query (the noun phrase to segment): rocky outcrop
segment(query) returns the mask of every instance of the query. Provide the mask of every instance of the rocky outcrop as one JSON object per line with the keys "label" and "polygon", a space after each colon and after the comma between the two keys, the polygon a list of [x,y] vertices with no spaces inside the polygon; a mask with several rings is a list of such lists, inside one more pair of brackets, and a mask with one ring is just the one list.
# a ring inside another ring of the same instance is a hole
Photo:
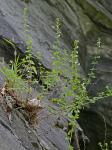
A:
{"label": "rocky outcrop", "polygon": [[[38,52],[42,53],[43,57],[42,62],[45,67],[51,69],[51,59],[52,55],[51,52],[52,46],[55,40],[55,28],[54,30],[56,16],[60,18],[62,23],[62,38],[61,42],[64,47],[71,49],[71,44],[74,39],[78,39],[80,42],[79,49],[80,61],[83,69],[86,74],[92,56],[100,53],[101,57],[101,61],[97,67],[97,78],[94,82],[90,88],[89,92],[92,94],[96,93],[98,91],[103,90],[105,85],[109,83],[110,85],[112,82],[112,41],[111,43],[112,35],[112,0],[76,0],[72,1],[68,0],[32,0],[27,4],[22,0],[0,0],[0,39],[7,38],[13,41],[22,52],[26,51],[25,50],[25,44],[24,27],[24,22],[23,9],[27,6],[29,10],[29,21],[30,33],[32,37],[33,43],[33,51],[34,57]],[[104,125],[100,131],[101,127],[101,123],[105,120],[107,128],[107,139],[111,141],[111,133],[112,129],[111,127],[112,123],[111,119],[111,98],[107,100],[106,99],[83,111],[80,122],[88,136],[90,138],[90,143],[88,149],[97,149],[97,143],[103,139],[101,133],[102,131],[103,135],[105,130]],[[6,50],[7,54],[4,55],[4,51],[0,52],[0,56],[5,58],[6,62],[10,60],[13,56],[12,49],[1,44],[2,48]],[[102,43],[102,47],[99,53],[97,50],[96,41],[100,36]],[[60,144],[65,143],[64,139],[61,143],[57,141],[58,149],[66,149],[66,143],[64,147]],[[11,131],[4,130],[4,126],[2,126],[4,132],[9,132]],[[52,135],[50,140],[47,140],[47,145],[51,139],[53,140]],[[54,150],[56,140],[52,145],[54,146],[53,149]],[[21,148],[25,149],[25,147],[20,144]],[[36,147],[36,141],[33,147]],[[96,133],[98,137],[96,141]],[[33,149],[31,146],[29,149]],[[100,117],[103,115],[105,117]],[[84,118],[89,118],[88,120]],[[14,138],[14,135],[11,136]]]}

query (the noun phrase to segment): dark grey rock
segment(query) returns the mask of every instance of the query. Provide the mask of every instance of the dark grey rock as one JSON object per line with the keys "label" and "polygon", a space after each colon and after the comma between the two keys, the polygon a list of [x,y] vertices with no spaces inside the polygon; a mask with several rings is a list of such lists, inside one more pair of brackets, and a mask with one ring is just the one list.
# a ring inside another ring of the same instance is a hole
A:
{"label": "dark grey rock", "polygon": [[[0,57],[4,57],[5,61],[7,62],[11,59],[13,59],[13,53],[14,49],[8,47],[2,43],[3,38],[7,38],[13,41],[20,49],[23,53],[25,50],[25,38],[24,31],[23,10],[27,5],[29,10],[29,23],[30,33],[32,37],[33,43],[33,49],[32,53],[36,56],[38,52],[42,53],[43,57],[42,62],[45,67],[51,69],[52,54],[51,53],[52,46],[55,40],[55,31],[54,29],[56,16],[60,18],[62,23],[62,41],[61,39],[62,46],[71,49],[71,44],[74,39],[78,39],[80,42],[79,49],[80,61],[83,68],[85,72],[86,72],[90,64],[90,60],[91,56],[97,54],[96,41],[100,36],[102,43],[102,48],[100,52],[97,52],[102,56],[102,60],[97,67],[97,72],[98,76],[90,88],[90,92],[93,94],[100,90],[102,90],[105,85],[109,83],[111,86],[112,80],[112,23],[112,0],[76,0],[72,1],[66,0],[32,0],[28,5],[23,1],[19,0],[0,0]],[[111,99],[102,101],[94,106],[90,107],[89,109],[82,113],[82,123],[81,124],[87,133],[88,137],[94,141],[94,144],[90,142],[89,149],[97,149],[97,141],[101,141],[104,136],[104,132],[101,129],[102,122],[104,122],[104,120],[101,116],[102,110],[105,117],[105,120],[108,125],[109,127],[108,137],[112,137],[111,136],[112,127],[111,129],[112,122],[110,118],[111,114]],[[65,132],[61,129],[56,129],[58,130],[52,128],[51,132],[49,132],[49,137],[46,133],[46,136],[43,135],[41,139],[42,139],[44,149],[49,149],[49,147],[54,150],[57,149],[66,149],[66,142],[63,137],[61,142],[59,139],[59,136],[61,139],[62,134],[65,138]],[[28,136],[29,134],[24,131],[24,124],[20,119],[17,125],[15,122],[16,129],[21,138],[24,143],[25,147],[20,144],[21,149],[41,149],[41,146],[38,148],[37,132],[34,139],[34,132],[32,137]],[[50,128],[48,122],[45,127],[42,123],[44,130]],[[2,130],[8,134],[10,132],[4,130],[4,126],[1,126],[0,131]],[[11,137],[9,141],[14,138],[14,135],[7,135],[7,138]],[[19,116],[15,114],[15,120],[18,120]],[[96,135],[99,135],[96,141]],[[33,138],[33,142],[29,142]],[[20,121],[21,126],[18,125]],[[5,146],[4,149],[8,150]],[[53,141],[55,136],[55,142]],[[7,140],[3,142],[7,143]],[[40,129],[38,131],[42,132]],[[4,117],[1,119],[4,120]],[[52,124],[50,121],[50,125]],[[89,129],[91,130],[89,133]],[[2,138],[0,142],[3,140]],[[1,114],[2,116],[2,109]],[[84,120],[83,118],[84,114]]]}

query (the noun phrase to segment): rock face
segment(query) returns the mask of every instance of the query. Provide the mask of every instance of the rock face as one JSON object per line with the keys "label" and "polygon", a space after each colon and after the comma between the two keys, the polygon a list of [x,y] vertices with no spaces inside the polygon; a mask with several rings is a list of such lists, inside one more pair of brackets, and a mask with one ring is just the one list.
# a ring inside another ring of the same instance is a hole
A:
{"label": "rock face", "polygon": [[65,138],[66,136],[66,134],[63,129],[59,128],[60,127],[55,127],[56,121],[57,118],[55,117],[49,116],[51,117],[47,117],[46,112],[42,113],[42,117],[40,118],[44,117],[44,119],[42,120],[38,120],[38,124],[36,129],[34,130],[29,124],[25,118],[22,112],[15,109],[13,109],[12,114],[12,122],[10,123],[7,117],[7,115],[3,108],[1,106],[0,108],[0,149],[3,150],[9,150],[9,149],[13,150],[17,149],[18,150],[57,150],[67,150],[68,148],[68,143]]}
{"label": "rock face", "polygon": [[[51,69],[51,52],[52,46],[55,40],[55,28],[54,30],[56,16],[60,18],[62,23],[62,38],[61,42],[64,47],[71,49],[71,44],[74,39],[78,39],[80,41],[79,50],[80,60],[82,67],[86,73],[91,57],[99,52],[101,56],[101,61],[97,67],[97,71],[98,77],[94,82],[92,86],[90,91],[92,94],[104,88],[107,83],[112,83],[112,28],[112,1],[110,0],[63,0],[31,0],[27,5],[24,1],[18,0],[0,0],[0,39],[7,38],[13,41],[19,48],[23,53],[25,50],[25,45],[24,26],[24,22],[23,9],[27,6],[29,10],[29,23],[30,33],[32,37],[33,43],[33,53],[35,57],[39,51],[43,56],[42,62],[47,68]],[[101,133],[102,131],[103,135],[105,130],[104,125],[101,131],[101,124],[105,120],[107,127],[107,140],[111,140],[112,125],[111,116],[111,99],[101,101],[88,109],[83,111],[80,122],[84,129],[90,139],[90,143],[87,150],[97,150],[97,143],[103,140]],[[13,57],[13,53],[9,47],[8,48],[1,43],[2,49],[6,50],[7,54],[0,50],[0,56],[3,57],[5,56],[5,61],[9,61]],[[31,144],[32,139],[30,138],[28,132],[27,135],[28,139],[26,143],[32,145],[29,149],[40,149],[36,145],[37,141]],[[0,131],[2,130],[8,134],[7,138],[13,141],[12,139],[19,140],[16,138],[14,138],[14,135],[9,135],[10,130],[4,130],[3,122],[1,125]],[[97,52],[96,44],[97,38],[101,38],[102,44],[101,50]],[[57,139],[57,149],[66,150],[66,144],[63,147],[62,143],[66,143],[64,140],[60,143]],[[21,143],[16,146],[17,147],[21,146],[21,150],[26,148]],[[50,142],[52,146],[55,144],[49,141],[52,139],[52,135],[50,140],[47,140],[47,144]],[[0,150],[4,149],[8,150],[5,146]],[[0,143],[3,141],[0,137]],[[96,141],[96,133],[98,137]],[[54,146],[52,150],[55,150]],[[105,117],[100,117],[103,115]],[[85,118],[90,118],[87,120]],[[88,121],[87,123],[84,121]],[[7,142],[5,145],[7,146]],[[96,118],[97,120],[93,119]]]}

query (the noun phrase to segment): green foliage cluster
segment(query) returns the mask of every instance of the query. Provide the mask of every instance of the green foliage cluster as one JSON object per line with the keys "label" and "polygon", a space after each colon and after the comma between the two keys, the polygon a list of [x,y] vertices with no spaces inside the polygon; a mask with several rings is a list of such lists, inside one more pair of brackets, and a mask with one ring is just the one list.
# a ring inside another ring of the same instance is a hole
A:
{"label": "green foliage cluster", "polygon": [[[47,86],[47,89],[50,89],[55,87],[56,86],[61,85],[60,97],[56,98],[53,98],[52,101],[56,103],[60,106],[60,110],[62,110],[64,114],[68,116],[70,121],[69,124],[71,127],[71,128],[68,133],[68,137],[70,142],[71,142],[72,136],[75,130],[76,125],[76,121],[79,117],[79,113],[81,108],[87,103],[89,102],[89,99],[85,85],[85,83],[81,81],[79,73],[78,66],[80,65],[78,59],[78,50],[77,52],[78,46],[78,42],[76,39],[73,43],[73,48],[71,53],[70,55],[66,49],[62,50],[61,51],[60,44],[60,38],[61,34],[60,27],[60,21],[58,17],[56,20],[56,41],[53,47],[53,62],[52,64],[53,68],[51,72],[47,72],[46,76],[43,81]],[[71,145],[69,149],[73,149]]]}
{"label": "green foliage cluster", "polygon": [[24,79],[23,80],[21,75],[18,75],[18,70],[19,72],[18,68],[20,64],[18,62],[18,57],[15,62],[11,62],[11,68],[8,66],[4,66],[0,68],[0,72],[4,75],[6,81],[7,87],[10,91],[11,90],[18,92],[17,93],[23,94],[23,92],[28,92],[27,83]]}
{"label": "green foliage cluster", "polygon": [[28,14],[28,9],[26,8],[24,8],[24,29],[26,41],[26,46],[27,46],[26,48],[25,57],[21,60],[22,64],[21,74],[28,79],[29,83],[33,80],[33,75],[36,74],[37,74],[37,72],[35,64],[33,60],[32,51],[32,40],[31,36],[29,32],[28,17],[27,18]]}
{"label": "green foliage cluster", "polygon": [[108,143],[106,142],[103,143],[99,142],[98,144],[101,150],[109,150],[111,148],[108,148],[112,146],[112,141]]}
{"label": "green foliage cluster", "polygon": [[32,51],[32,41],[31,37],[29,33],[28,18],[27,19],[28,10],[26,7],[24,10],[24,28],[26,39],[26,52],[24,57],[22,58],[21,58],[17,55],[16,48],[16,47],[13,42],[5,38],[4,37],[4,41],[8,44],[15,50],[14,53],[15,58],[13,62],[11,59],[9,66],[5,66],[1,68],[0,67],[0,72],[6,77],[6,81],[8,88],[8,89],[16,91],[20,93],[22,92],[31,93],[31,86],[30,86],[33,81],[34,81],[33,78],[34,75],[38,73],[37,72],[35,64],[33,60]]}
{"label": "green foliage cluster", "polygon": [[[60,39],[61,35],[60,26],[60,21],[58,17],[56,20],[56,42],[54,43],[53,50],[53,54],[52,52],[53,58],[53,62],[52,64],[53,68],[51,72],[47,71],[46,75],[43,80],[43,83],[47,85],[47,90],[51,89],[57,86],[61,85],[60,95],[61,96],[57,98],[53,98],[52,101],[58,104],[59,104],[61,112],[63,111],[64,114],[69,117],[69,124],[71,128],[68,133],[68,137],[70,144],[71,142],[71,140],[76,127],[76,121],[79,117],[80,111],[82,108],[86,106],[90,103],[94,103],[97,101],[109,96],[112,96],[112,88],[108,87],[102,92],[97,94],[97,96],[93,97],[89,96],[88,94],[87,87],[92,81],[95,78],[96,66],[98,64],[100,56],[95,56],[92,62],[92,67],[90,70],[90,72],[87,79],[81,79],[79,73],[79,69],[80,64],[78,60],[78,42],[76,39],[73,43],[73,48],[71,53],[70,55],[66,49],[61,50]],[[100,49],[101,47],[101,43],[100,39],[98,39],[97,44],[97,48]],[[70,145],[69,149],[71,150],[73,149],[71,145]]]}

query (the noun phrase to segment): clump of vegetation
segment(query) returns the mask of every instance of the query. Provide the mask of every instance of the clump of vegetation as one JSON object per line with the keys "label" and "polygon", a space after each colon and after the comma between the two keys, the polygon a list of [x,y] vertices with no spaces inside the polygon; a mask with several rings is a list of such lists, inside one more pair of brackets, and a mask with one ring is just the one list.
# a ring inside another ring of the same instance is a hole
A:
{"label": "clump of vegetation", "polygon": [[[56,20],[56,41],[53,47],[53,51],[52,53],[53,57],[53,61],[52,65],[53,69],[51,71],[47,71],[46,74],[43,79],[43,83],[45,84],[47,88],[46,92],[52,91],[52,89],[56,87],[59,88],[60,92],[60,96],[56,98],[52,98],[52,102],[54,102],[58,104],[59,105],[61,114],[59,115],[63,114],[69,118],[69,126],[71,127],[68,133],[68,138],[70,143],[76,127],[76,121],[79,117],[80,111],[82,109],[86,106],[91,103],[95,103],[97,101],[109,96],[112,96],[112,88],[107,87],[103,92],[98,93],[96,97],[89,96],[87,89],[87,87],[92,81],[95,77],[96,67],[99,61],[100,56],[95,56],[93,61],[92,63],[92,67],[89,74],[87,79],[82,79],[80,78],[79,69],[78,69],[80,64],[78,58],[78,42],[76,39],[73,43],[73,48],[71,54],[69,54],[67,50],[63,49],[61,49],[60,40],[61,34],[60,25],[60,21],[58,17]],[[100,49],[101,47],[100,38],[97,43],[97,48]],[[70,145],[69,149],[71,150],[74,148]]]}
{"label": "clump of vegetation", "polygon": [[[25,19],[24,22],[25,22],[24,26],[27,40],[26,43],[27,46],[25,56],[22,58],[20,58],[17,54],[16,50],[16,46],[9,40],[4,38],[5,42],[11,46],[15,51],[14,54],[15,58],[13,62],[11,59],[9,66],[2,66],[4,67],[0,68],[0,72],[4,75],[5,79],[5,83],[3,87],[0,90],[0,95],[1,93],[3,97],[6,102],[8,110],[8,112],[10,115],[14,105],[15,105],[22,109],[24,109],[28,112],[30,121],[30,123],[34,124],[36,121],[37,116],[37,112],[42,109],[42,107],[40,103],[40,101],[37,97],[32,99],[31,100],[32,89],[31,85],[34,81],[33,79],[33,75],[37,73],[35,64],[31,53],[32,47],[32,39],[31,41],[30,36],[28,33],[28,25],[26,25],[27,23],[27,17],[25,17],[26,13],[27,13],[27,9],[24,10],[24,15]],[[23,100],[21,96],[21,95],[25,95],[23,94],[27,95],[27,98]],[[9,107],[10,109],[10,114],[9,111]],[[9,120],[11,120],[10,118],[9,116]]]}
{"label": "clump of vegetation", "polygon": [[37,74],[37,72],[36,67],[34,61],[33,62],[32,49],[32,39],[30,34],[29,32],[28,17],[27,19],[28,9],[26,8],[24,8],[24,29],[26,41],[26,46],[25,57],[22,59],[21,60],[22,64],[21,62],[22,67],[21,72],[22,76],[23,76],[27,79],[29,83],[33,81],[34,77],[32,76]]}
{"label": "clump of vegetation", "polygon": [[[80,65],[78,59],[78,50],[77,52],[78,46],[78,42],[76,39],[73,43],[73,48],[71,54],[69,54],[67,50],[61,50],[60,45],[60,38],[61,34],[60,27],[60,21],[58,17],[56,20],[56,41],[53,47],[53,61],[52,65],[53,67],[52,71],[47,72],[46,77],[44,77],[43,81],[47,86],[48,91],[47,91],[48,93],[50,88],[51,89],[57,86],[58,87],[60,88],[60,96],[56,98],[52,98],[52,101],[58,104],[60,108],[60,112],[63,112],[63,114],[69,117],[69,125],[71,128],[68,133],[69,142],[71,143],[72,136],[75,130],[76,125],[76,121],[79,117],[80,109],[84,107],[89,101],[89,96],[88,96],[86,88],[85,83],[82,82],[79,74],[78,67]],[[71,145],[69,149],[73,149]]]}
{"label": "clump of vegetation", "polygon": [[7,85],[8,90],[12,90],[18,92],[16,93],[21,93],[22,91],[26,92],[25,91],[27,92],[28,90],[27,85],[26,87],[27,83],[23,78],[22,80],[22,76],[17,74],[19,73],[19,68],[21,64],[20,62],[19,64],[19,57],[16,56],[16,49],[14,54],[15,56],[15,60],[10,62],[10,66],[4,66],[0,68],[0,72],[4,75]]}
{"label": "clump of vegetation", "polygon": [[[19,62],[19,57],[16,57],[15,55],[15,59],[14,63],[12,60],[10,66],[4,66],[1,68],[0,69],[0,73],[2,73],[3,74],[5,78],[5,82],[3,87],[1,88],[0,89],[0,94],[4,100],[6,104],[6,110],[9,121],[11,122],[11,113],[13,110],[14,106],[18,107],[19,109],[23,109],[27,112],[29,120],[29,123],[34,126],[36,125],[37,119],[37,115],[38,111],[42,110],[43,109],[41,105],[40,99],[36,98],[32,98],[31,100],[31,88],[32,90],[30,83],[31,85],[31,79],[29,83],[29,79],[26,78],[26,79],[23,78],[23,74],[20,74],[21,72],[20,66],[21,68],[23,64],[23,61]],[[27,95],[27,97],[24,96],[25,99],[23,99],[23,95]],[[26,60],[25,62],[27,62]],[[30,96],[29,94],[30,92]],[[16,55],[16,52],[15,53]]]}
{"label": "clump of vegetation", "polygon": [[112,141],[108,143],[106,142],[103,143],[99,142],[98,144],[101,150],[107,150],[111,149],[112,145]]}

